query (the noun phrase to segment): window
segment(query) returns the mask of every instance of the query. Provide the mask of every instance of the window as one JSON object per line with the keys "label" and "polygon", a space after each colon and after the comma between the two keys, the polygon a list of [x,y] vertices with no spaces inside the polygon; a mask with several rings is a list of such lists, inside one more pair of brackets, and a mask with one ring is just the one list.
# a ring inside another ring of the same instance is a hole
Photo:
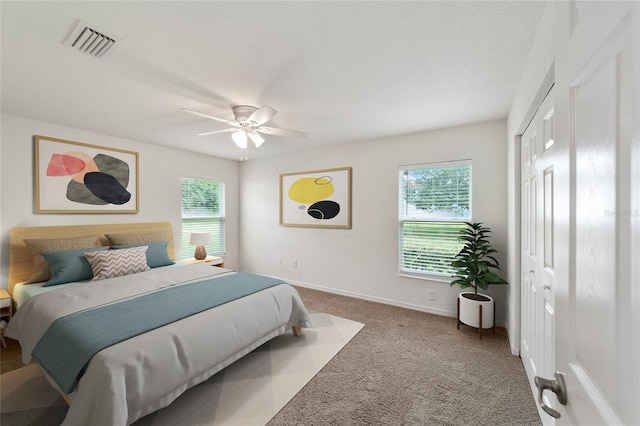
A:
{"label": "window", "polygon": [[449,264],[463,246],[458,240],[458,231],[466,226],[464,222],[471,222],[471,161],[466,161],[456,162],[402,166],[400,170],[400,212],[399,216],[400,234],[400,273],[425,274],[444,276],[450,276],[454,273]]}
{"label": "window", "polygon": [[209,232],[211,236],[211,243],[205,246],[208,255],[224,255],[224,183],[212,180],[182,177],[182,224],[181,247],[181,258],[188,258],[193,257],[195,248],[189,244],[191,232]]}

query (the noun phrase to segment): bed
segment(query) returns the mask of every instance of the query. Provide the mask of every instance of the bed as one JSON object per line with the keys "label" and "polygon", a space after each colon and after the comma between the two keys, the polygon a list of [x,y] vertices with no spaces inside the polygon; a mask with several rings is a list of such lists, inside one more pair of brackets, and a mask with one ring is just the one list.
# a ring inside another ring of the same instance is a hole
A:
{"label": "bed", "polygon": [[[251,274],[240,273],[202,263],[163,265],[129,275],[109,276],[98,281],[86,279],[45,287],[40,283],[23,284],[34,274],[34,253],[25,243],[35,239],[72,239],[99,235],[99,241],[91,253],[102,260],[127,253],[128,259],[143,254],[149,265],[153,262],[148,252],[157,245],[163,245],[168,264],[174,258],[171,225],[164,223],[152,223],[12,228],[10,240],[9,292],[17,296],[18,308],[4,335],[21,341],[24,362],[29,362],[33,354],[51,385],[62,393],[69,405],[64,425],[128,425],[148,414],[168,405],[186,390],[208,378],[269,340],[292,329],[292,339],[301,333],[301,327],[310,327],[309,314],[295,289],[285,283]],[[166,239],[122,247],[118,250],[105,249],[114,243],[108,237],[133,235],[144,239],[144,235],[164,235]],[[94,341],[115,341],[92,354],[86,347]],[[45,253],[53,272],[57,271],[51,261],[74,251],[61,250],[53,255]],[[158,312],[176,317],[167,325],[153,321],[162,321]],[[151,330],[140,332],[144,322],[150,322]],[[74,331],[59,331],[65,324]],[[90,261],[94,274],[97,269],[96,263]],[[47,282],[57,279],[59,270]]]}

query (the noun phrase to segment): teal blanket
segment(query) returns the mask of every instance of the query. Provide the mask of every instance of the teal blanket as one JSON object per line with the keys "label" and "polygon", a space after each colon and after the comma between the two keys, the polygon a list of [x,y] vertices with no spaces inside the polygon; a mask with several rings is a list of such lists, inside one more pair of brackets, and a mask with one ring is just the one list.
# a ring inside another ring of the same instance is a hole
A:
{"label": "teal blanket", "polygon": [[230,275],[170,288],[113,304],[75,313],[59,318],[53,322],[37,344],[32,355],[47,374],[56,381],[62,391],[66,393],[72,392],[85,367],[92,357],[101,350],[124,340],[234,300],[283,283],[279,280],[248,273],[237,273]]}

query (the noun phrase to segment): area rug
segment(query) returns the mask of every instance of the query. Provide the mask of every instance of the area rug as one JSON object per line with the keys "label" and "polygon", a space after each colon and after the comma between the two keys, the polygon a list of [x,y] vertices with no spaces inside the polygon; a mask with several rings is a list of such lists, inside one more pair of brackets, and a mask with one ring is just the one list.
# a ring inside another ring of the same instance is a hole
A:
{"label": "area rug", "polygon": [[[311,316],[314,328],[304,329],[302,336],[295,338],[290,330],[262,346],[204,382],[190,389],[169,406],[137,421],[135,426],[188,425],[264,425],[302,389],[362,328],[362,323],[322,313],[313,312]],[[3,426],[24,425],[59,425],[65,417],[67,406],[58,393],[51,388],[36,365],[31,365],[0,375],[0,422]]]}

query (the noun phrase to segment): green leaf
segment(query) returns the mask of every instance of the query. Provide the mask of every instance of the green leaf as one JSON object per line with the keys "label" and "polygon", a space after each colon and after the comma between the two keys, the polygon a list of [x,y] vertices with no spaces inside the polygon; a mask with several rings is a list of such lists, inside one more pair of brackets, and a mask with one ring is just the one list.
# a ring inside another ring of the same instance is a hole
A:
{"label": "green leaf", "polygon": [[483,226],[482,222],[473,223],[465,222],[468,227],[459,231],[459,241],[464,242],[464,246],[458,253],[450,263],[451,267],[455,270],[455,278],[449,285],[458,285],[462,288],[473,287],[479,287],[486,291],[489,285],[500,284],[509,284],[490,269],[499,270],[499,264],[497,259],[490,255],[498,252],[491,246],[490,239],[491,228]]}

